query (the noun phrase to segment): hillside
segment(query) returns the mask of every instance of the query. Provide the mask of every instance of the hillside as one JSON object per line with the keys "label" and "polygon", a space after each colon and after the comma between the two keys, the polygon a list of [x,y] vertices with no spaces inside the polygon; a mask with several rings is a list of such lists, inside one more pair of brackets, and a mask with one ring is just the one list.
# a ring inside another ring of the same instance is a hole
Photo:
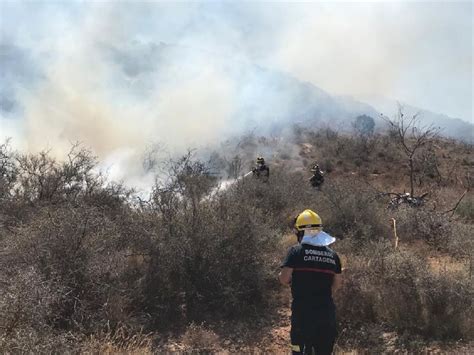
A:
{"label": "hillside", "polygon": [[382,97],[372,96],[361,99],[369,103],[380,112],[387,116],[392,117],[397,114],[399,105],[401,104],[406,115],[410,115],[418,114],[423,125],[427,126],[431,124],[440,127],[444,136],[455,138],[468,142],[472,144],[474,137],[474,128],[473,121],[467,122],[458,118],[450,117],[446,115],[419,108],[409,104],[410,103],[399,102]]}
{"label": "hillside", "polygon": [[[277,269],[289,245],[296,243],[288,224],[292,216],[307,207],[315,210],[322,216],[325,230],[338,239],[334,247],[343,257],[345,279],[342,291],[336,296],[339,318],[338,351],[368,350],[373,351],[472,351],[472,239],[474,218],[472,192],[474,166],[472,145],[435,137],[416,152],[414,167],[415,197],[428,192],[423,206],[400,205],[396,210],[387,208],[391,197],[383,193],[410,191],[409,164],[395,136],[387,134],[363,136],[342,134],[330,129],[312,131],[296,125],[286,137],[269,137],[251,134],[221,143],[219,148],[209,152],[208,159],[199,159],[192,153],[163,163],[162,174],[148,197],[139,197],[127,187],[108,180],[96,172],[97,161],[89,151],[74,145],[67,161],[56,161],[46,154],[34,155],[13,151],[7,143],[0,148],[0,244],[2,252],[0,279],[0,351],[5,352],[129,351],[142,352],[195,350],[240,352],[261,350],[279,352],[287,350],[289,291],[276,282]],[[264,154],[272,172],[268,184],[252,178],[227,180],[248,171],[258,154]],[[320,192],[309,185],[309,166],[316,160],[325,172],[326,180]],[[399,246],[395,250],[392,218],[396,221]],[[226,188],[215,188],[226,180]]]}

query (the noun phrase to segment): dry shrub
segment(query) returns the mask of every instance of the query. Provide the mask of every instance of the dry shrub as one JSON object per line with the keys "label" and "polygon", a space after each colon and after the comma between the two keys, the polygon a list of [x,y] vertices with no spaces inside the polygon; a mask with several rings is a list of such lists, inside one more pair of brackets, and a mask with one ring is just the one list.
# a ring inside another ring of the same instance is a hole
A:
{"label": "dry shrub", "polygon": [[445,236],[445,238],[437,248],[445,251],[454,258],[467,260],[474,260],[474,240],[471,235],[474,235],[474,225],[461,223],[457,221],[452,221],[451,224],[450,233]]}
{"label": "dry shrub", "polygon": [[146,334],[141,331],[133,330],[128,329],[126,326],[119,326],[116,330],[112,331],[100,332],[84,339],[80,345],[80,351],[84,353],[115,354],[119,353],[134,354],[153,354],[153,339],[151,334]]}
{"label": "dry shrub", "polygon": [[34,354],[69,353],[78,352],[78,345],[81,342],[80,335],[71,333],[57,332],[53,330],[45,331],[40,331],[35,328],[25,328],[23,329],[16,329],[14,333],[6,334],[0,334],[0,353],[5,354],[27,353]]}
{"label": "dry shrub", "polygon": [[135,292],[136,278],[130,277],[126,254],[129,242],[123,232],[131,230],[123,227],[132,219],[123,216],[133,216],[127,202],[128,191],[117,184],[104,184],[101,176],[93,172],[94,160],[87,151],[81,150],[71,152],[68,162],[58,163],[46,154],[17,156],[14,166],[18,174],[15,183],[4,196],[0,210],[1,230],[0,247],[2,254],[0,261],[0,327],[3,348],[32,352],[51,352],[76,346],[83,334],[102,329],[106,324],[113,328],[121,322],[133,323],[135,317],[129,313],[130,305],[136,303]]}
{"label": "dry shrub", "polygon": [[471,223],[474,223],[474,200],[472,197],[465,200],[467,201],[462,201],[459,205],[456,210],[457,215],[464,219],[465,220]]}
{"label": "dry shrub", "polygon": [[32,267],[28,267],[22,270],[13,270],[2,265],[3,271],[0,275],[0,318],[0,352],[12,351],[17,352],[46,352],[51,351],[57,346],[63,346],[66,341],[63,337],[57,335],[49,321],[55,319],[55,306],[65,298],[65,289],[59,284],[47,280]]}
{"label": "dry shrub", "polygon": [[199,324],[191,323],[187,328],[183,335],[181,339],[184,344],[193,350],[202,351],[210,351],[216,348],[216,346],[219,342],[219,336],[214,332],[210,329],[209,329],[203,324]]}
{"label": "dry shrub", "polygon": [[433,246],[440,245],[444,243],[447,236],[449,237],[451,226],[447,217],[435,212],[430,211],[425,208],[413,208],[407,205],[400,207],[395,215],[398,231],[401,238],[408,242],[412,242],[417,240],[421,240]]}
{"label": "dry shrub", "polygon": [[183,160],[179,160],[169,169],[172,173],[163,185],[156,185],[148,213],[157,213],[149,243],[149,255],[142,285],[143,295],[142,308],[152,316],[154,326],[163,329],[177,325],[219,318],[239,318],[264,311],[268,303],[269,285],[276,284],[273,272],[276,249],[271,241],[277,240],[275,228],[269,222],[265,212],[249,194],[257,184],[264,186],[260,181],[251,180],[219,192],[213,192],[216,183],[203,164],[188,156]]}
{"label": "dry shrub", "polygon": [[[149,268],[146,273],[144,296],[146,309],[153,315],[158,327],[169,327],[172,322],[199,320],[215,317],[240,317],[244,314],[252,313],[266,305],[267,284],[273,279],[272,270],[272,239],[276,239],[274,230],[263,222],[264,218],[259,211],[251,206],[239,206],[231,196],[212,203],[200,206],[192,212],[196,218],[193,224],[188,224],[191,219],[179,213],[171,220],[158,227],[156,238],[152,246]],[[172,235],[168,235],[172,226]],[[259,256],[266,255],[267,259]]]}
{"label": "dry shrub", "polygon": [[426,260],[416,256],[411,252],[403,251],[389,254],[383,267],[384,273],[382,277],[385,288],[382,288],[385,298],[390,301],[379,305],[382,317],[395,323],[399,329],[413,332],[437,339],[456,339],[467,338],[472,335],[473,325],[468,314],[472,314],[472,286],[465,275],[455,274],[434,274],[426,267],[419,267],[427,264]]}
{"label": "dry shrub", "polygon": [[389,220],[386,210],[375,198],[375,193],[362,182],[355,179],[351,182],[336,180],[328,183],[324,188],[321,202],[324,202],[323,211],[325,229],[338,238],[349,238],[354,241],[353,248],[363,247],[365,243],[369,243],[389,239],[391,234]]}
{"label": "dry shrub", "polygon": [[[110,295],[125,287],[120,280],[126,260],[120,251],[119,234],[115,224],[101,211],[92,207],[65,207],[43,207],[31,220],[29,224],[17,229],[15,233],[4,239],[5,253],[5,269],[13,272],[22,273],[30,269],[34,271],[38,280],[44,281],[41,285],[53,285],[48,293],[48,297],[54,295],[53,291],[62,293],[59,298],[55,295],[56,302],[47,321],[49,325],[63,328],[78,327],[93,327],[95,322],[118,322],[117,313],[111,314],[108,310]],[[40,288],[34,287],[29,291],[38,294]],[[122,291],[122,298],[126,299],[126,294]],[[41,298],[43,302],[48,298]]]}
{"label": "dry shrub", "polygon": [[343,327],[354,329],[364,324],[385,324],[391,329],[395,328],[401,333],[405,332],[412,335],[421,335],[427,338],[456,340],[463,339],[467,340],[472,337],[473,323],[470,315],[473,309],[472,298],[472,285],[464,273],[460,274],[453,273],[433,274],[427,266],[427,261],[409,250],[392,250],[386,245],[381,245],[376,248],[372,249],[346,272],[346,280],[342,292],[338,297],[339,313],[343,323]]}
{"label": "dry shrub", "polygon": [[446,214],[429,210],[426,208],[412,208],[408,206],[404,206],[397,211],[395,215],[397,222],[398,235],[399,235],[401,242],[410,243],[421,240],[436,250],[448,253],[455,258],[473,258],[474,242],[470,236],[474,231],[474,226],[470,224],[465,224],[450,217]]}
{"label": "dry shrub", "polygon": [[309,176],[305,177],[301,172],[293,172],[287,167],[278,167],[272,169],[270,178],[267,183],[253,178],[249,178],[235,185],[231,190],[240,205],[250,205],[262,211],[265,215],[265,220],[271,223],[275,226],[287,226],[281,221],[286,221],[288,216],[307,208],[308,205],[314,195],[314,191],[311,187],[308,180]]}

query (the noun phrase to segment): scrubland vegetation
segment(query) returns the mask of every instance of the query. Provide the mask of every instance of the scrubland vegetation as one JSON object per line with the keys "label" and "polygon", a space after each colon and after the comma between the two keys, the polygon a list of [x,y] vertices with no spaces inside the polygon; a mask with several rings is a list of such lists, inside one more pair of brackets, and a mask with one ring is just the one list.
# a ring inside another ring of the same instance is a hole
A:
{"label": "scrubland vegetation", "polygon": [[[468,347],[474,333],[472,284],[474,217],[472,197],[473,149],[471,145],[436,137],[419,148],[410,163],[395,134],[377,134],[362,130],[359,125],[353,135],[339,133],[329,128],[312,131],[295,126],[290,138],[280,139],[248,135],[224,144],[204,162],[191,153],[165,163],[166,168],[147,199],[138,198],[130,187],[110,181],[96,170],[98,162],[91,151],[75,145],[65,161],[57,161],[47,153],[29,154],[13,151],[7,141],[0,149],[0,352],[148,352],[168,350],[249,350],[286,351],[273,343],[271,332],[279,312],[288,308],[289,292],[278,284],[276,276],[287,247],[294,242],[289,224],[291,217],[309,207],[321,215],[326,231],[338,238],[334,247],[342,256],[345,268],[343,289],[337,296],[339,323],[338,349],[367,349],[375,351],[420,349],[430,344]],[[248,171],[256,154],[264,152],[272,173],[267,184],[252,178],[241,179],[225,188],[215,188],[228,176],[239,176]],[[416,195],[427,192],[426,203],[418,208],[403,205],[396,209],[387,208],[389,197],[384,193],[409,191],[411,178]],[[316,160],[326,172],[326,182],[320,192],[308,184],[309,167]],[[393,218],[400,245],[394,248]],[[175,349],[168,346],[171,342],[179,343]],[[238,343],[239,337],[248,344]]]}

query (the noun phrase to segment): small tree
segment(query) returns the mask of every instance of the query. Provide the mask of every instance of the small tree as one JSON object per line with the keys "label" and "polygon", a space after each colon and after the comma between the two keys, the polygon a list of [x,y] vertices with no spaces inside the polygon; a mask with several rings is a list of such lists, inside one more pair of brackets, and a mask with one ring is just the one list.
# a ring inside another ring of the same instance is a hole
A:
{"label": "small tree", "polygon": [[357,134],[361,136],[367,137],[373,135],[375,126],[375,122],[373,118],[367,115],[361,115],[357,117],[353,123],[353,127]]}
{"label": "small tree", "polygon": [[414,184],[415,178],[414,159],[422,147],[432,144],[432,143],[439,133],[439,128],[432,125],[424,126],[420,126],[419,113],[414,114],[409,118],[404,115],[403,111],[403,107],[399,104],[397,116],[393,119],[385,118],[389,126],[391,136],[394,137],[398,145],[408,160],[410,181],[410,192],[411,196],[414,196]]}
{"label": "small tree", "polygon": [[372,117],[365,115],[361,115],[356,118],[352,124],[354,131],[355,146],[353,151],[359,159],[365,160],[369,156],[371,151],[373,151],[374,145],[376,141],[374,134],[375,121]]}

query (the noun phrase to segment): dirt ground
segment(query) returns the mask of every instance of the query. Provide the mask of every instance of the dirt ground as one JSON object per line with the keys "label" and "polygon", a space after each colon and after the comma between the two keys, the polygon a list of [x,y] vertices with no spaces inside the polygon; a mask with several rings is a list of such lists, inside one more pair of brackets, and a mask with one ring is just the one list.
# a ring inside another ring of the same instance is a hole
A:
{"label": "dirt ground", "polygon": [[[167,340],[158,345],[157,352],[198,352],[217,354],[265,353],[274,354],[291,354],[289,337],[290,325],[290,307],[282,307],[272,318],[260,323],[252,324],[251,329],[243,324],[221,325],[227,329],[227,334],[221,334],[222,329],[212,330],[204,325],[195,327],[178,338]],[[422,354],[474,354],[474,343],[465,344],[461,343],[444,344],[414,341],[406,346],[400,346],[400,340],[397,334],[393,332],[381,332],[376,335],[378,345],[374,347],[353,347],[341,344],[341,338],[337,342],[334,353],[344,355],[375,353]],[[362,341],[375,342],[367,339],[361,339]],[[374,336],[374,333],[368,332],[368,336]]]}

